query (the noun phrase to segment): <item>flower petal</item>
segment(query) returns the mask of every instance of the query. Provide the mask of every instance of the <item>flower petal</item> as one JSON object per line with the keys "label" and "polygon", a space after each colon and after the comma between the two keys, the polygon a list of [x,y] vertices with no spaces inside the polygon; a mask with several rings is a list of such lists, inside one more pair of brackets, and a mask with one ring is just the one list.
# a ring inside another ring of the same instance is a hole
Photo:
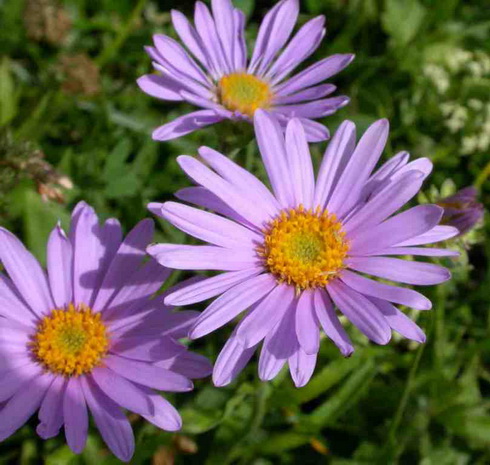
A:
{"label": "flower petal", "polygon": [[72,277],[73,253],[71,244],[59,223],[53,230],[50,235],[47,246],[47,262],[48,278],[54,302],[57,308],[62,308],[68,305],[72,299]]}
{"label": "flower petal", "polygon": [[152,136],[153,139],[159,141],[166,141],[181,137],[209,125],[217,123],[223,120],[224,118],[213,110],[206,109],[204,110],[199,110],[179,117],[170,122],[159,127],[153,131]]}
{"label": "flower petal", "polygon": [[306,354],[300,346],[297,349],[289,359],[289,369],[295,385],[298,388],[305,386],[309,381],[314,371],[316,364],[317,357],[317,353],[311,354]]}
{"label": "flower petal", "polygon": [[36,429],[38,435],[45,440],[57,436],[64,422],[63,408],[64,393],[67,385],[65,378],[60,376],[55,376],[53,382],[49,388],[42,402],[38,415],[40,422]]}
{"label": "flower petal", "polygon": [[318,352],[320,344],[320,338],[319,323],[316,316],[314,297],[314,292],[306,290],[304,290],[298,300],[295,314],[296,322],[296,334],[300,345],[306,354],[315,354]]}
{"label": "flower petal", "polygon": [[71,450],[76,454],[80,454],[85,447],[88,431],[88,414],[84,396],[79,378],[72,377],[68,382],[63,397],[63,414],[65,433],[67,443]]}

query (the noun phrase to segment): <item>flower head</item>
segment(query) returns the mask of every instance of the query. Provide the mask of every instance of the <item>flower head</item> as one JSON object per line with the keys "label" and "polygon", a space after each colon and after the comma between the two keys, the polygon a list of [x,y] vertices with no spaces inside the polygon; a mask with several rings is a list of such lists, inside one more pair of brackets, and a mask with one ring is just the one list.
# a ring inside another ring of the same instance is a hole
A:
{"label": "flower head", "polygon": [[216,385],[228,384],[246,364],[262,341],[258,375],[264,380],[272,379],[287,361],[296,386],[307,384],[314,369],[320,342],[320,327],[347,357],[354,349],[334,310],[335,305],[366,337],[379,344],[389,343],[392,329],[417,342],[426,340],[422,330],[392,304],[399,304],[422,310],[431,309],[431,302],[416,291],[375,281],[364,274],[408,284],[433,285],[448,280],[451,274],[439,265],[391,257],[396,255],[449,256],[455,253],[445,249],[420,247],[455,236],[457,229],[438,225],[444,209],[435,205],[420,205],[396,214],[398,210],[416,195],[432,167],[431,161],[423,158],[408,163],[408,153],[400,153],[373,172],[388,138],[388,124],[384,119],[371,125],[357,144],[354,124],[347,121],[341,125],[328,146],[316,180],[303,125],[296,119],[290,120],[284,137],[277,121],[265,111],[255,113],[255,131],[272,191],[254,176],[224,156],[206,147],[200,149],[199,154],[207,165],[189,156],[178,157],[179,165],[198,186],[184,189],[177,194],[180,199],[216,212],[209,212],[179,203],[150,204],[149,209],[184,231],[210,245],[187,245],[159,244],[150,246],[148,250],[162,265],[177,269],[225,271],[169,295],[165,299],[166,304],[186,305],[217,297],[204,311],[192,326],[189,337],[196,338],[206,335],[246,312],[219,356],[212,375]]}
{"label": "flower head", "polygon": [[444,208],[444,214],[442,218],[442,223],[456,227],[459,231],[461,236],[473,228],[484,217],[484,208],[482,204],[477,201],[478,192],[475,187],[471,186],[462,189],[452,195],[442,199],[437,202],[438,205]]}
{"label": "flower head", "polygon": [[297,20],[299,11],[298,0],[282,0],[269,11],[261,24],[251,59],[247,60],[247,49],[245,41],[245,17],[242,11],[233,7],[231,0],[212,0],[212,14],[202,2],[196,2],[193,26],[179,11],[172,11],[172,20],[175,31],[185,46],[187,51],[176,41],[165,35],[154,35],[154,47],[147,47],[147,51],[153,61],[153,66],[160,74],[145,75],[138,79],[139,87],[150,96],[169,101],[185,101],[201,108],[160,127],[153,132],[153,138],[162,141],[172,139],[226,119],[232,119],[252,121],[256,109],[268,110],[274,113],[284,128],[293,116],[301,121],[309,141],[326,140],[329,136],[328,129],[313,120],[330,115],[348,103],[348,98],[344,96],[325,98],[336,90],[336,86],[323,82],[342,70],[353,60],[353,54],[337,54],[323,59],[291,77],[296,68],[316,51],[325,35],[325,18],[321,16],[310,20],[289,40]]}
{"label": "flower head", "polygon": [[134,451],[134,439],[131,427],[121,409],[127,409],[139,414],[160,428],[172,431],[180,429],[181,421],[179,414],[171,404],[152,390],[175,391],[189,391],[193,387],[190,378],[206,377],[211,367],[205,358],[190,352],[176,340],[185,335],[196,316],[195,312],[187,311],[176,314],[152,296],[161,286],[170,272],[152,260],[142,263],[146,248],[153,235],[153,221],[141,221],[123,240],[120,224],[111,218],[102,227],[93,209],[82,202],[75,209],[72,216],[70,235],[66,235],[58,224],[51,233],[47,248],[47,274],[17,238],[5,229],[0,228],[0,259],[9,277],[0,275],[0,370],[2,374],[0,389],[0,440],[7,438],[26,422],[33,413],[39,409],[38,434],[45,439],[56,436],[62,426],[69,446],[76,454],[83,450],[87,436],[89,410],[106,443],[119,459],[129,461]]}

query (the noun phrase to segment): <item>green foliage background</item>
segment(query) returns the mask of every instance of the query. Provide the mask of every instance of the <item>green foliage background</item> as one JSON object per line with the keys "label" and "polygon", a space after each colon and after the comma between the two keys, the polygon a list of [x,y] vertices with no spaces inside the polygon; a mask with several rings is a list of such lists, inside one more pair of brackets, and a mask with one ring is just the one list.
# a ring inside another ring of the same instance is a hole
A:
{"label": "green foliage background", "polygon": [[[349,327],[357,349],[352,357],[344,360],[330,342],[324,339],[314,379],[303,389],[295,389],[286,372],[268,384],[259,382],[254,361],[230,387],[217,389],[207,380],[198,382],[194,393],[170,396],[184,415],[184,428],[180,437],[159,430],[133,417],[138,449],[132,463],[239,464],[392,464],[454,465],[490,463],[490,341],[489,242],[484,240],[488,226],[452,244],[463,251],[461,259],[444,262],[453,270],[453,281],[424,291],[435,302],[433,311],[410,314],[428,334],[428,343],[419,347],[395,336],[388,347],[375,346]],[[148,215],[145,204],[171,198],[174,191],[189,184],[174,160],[181,153],[194,155],[200,144],[218,148],[263,177],[250,129],[225,123],[169,143],[156,143],[148,136],[153,128],[191,109],[190,105],[161,103],[141,93],[134,81],[151,68],[143,47],[157,31],[173,35],[168,11],[174,7],[192,15],[193,1],[67,0],[61,3],[73,22],[65,40],[57,45],[31,39],[24,21],[24,0],[0,0],[0,128],[2,139],[0,164],[15,151],[41,149],[50,163],[73,181],[74,188],[65,192],[65,203],[43,202],[32,179],[21,177],[13,183],[0,168],[1,222],[20,236],[43,262],[46,236],[59,217],[66,225],[72,205],[84,198],[104,217],[118,216],[126,230]],[[302,0],[300,23],[317,14],[326,14],[328,34],[314,60],[333,53],[354,52],[357,60],[332,81],[353,100],[350,105],[325,121],[332,130],[346,117],[356,122],[360,133],[376,118],[389,117],[392,129],[385,158],[404,148],[414,157],[429,156],[436,166],[419,201],[431,201],[471,183],[481,188],[481,200],[488,205],[490,164],[490,10],[487,0]],[[32,421],[0,447],[0,463],[95,464],[117,463],[92,429],[85,453],[74,457],[60,437],[44,442],[36,437]],[[64,77],[59,65],[62,55],[86,53],[100,69],[96,95],[69,94],[62,89]],[[264,0],[234,0],[249,16],[248,38],[252,44],[258,23],[273,2]],[[230,330],[224,329],[192,346],[214,360]],[[180,232],[160,222],[157,241],[189,242]],[[317,161],[326,144],[319,144],[313,150]],[[175,273],[172,281],[186,277]]]}

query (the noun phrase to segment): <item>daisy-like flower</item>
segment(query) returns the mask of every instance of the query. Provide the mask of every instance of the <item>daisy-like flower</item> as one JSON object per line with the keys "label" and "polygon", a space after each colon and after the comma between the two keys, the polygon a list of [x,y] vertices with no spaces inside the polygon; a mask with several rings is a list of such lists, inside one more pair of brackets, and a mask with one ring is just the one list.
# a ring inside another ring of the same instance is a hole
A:
{"label": "daisy-like flower", "polygon": [[151,299],[170,273],[152,259],[142,264],[146,248],[153,235],[153,221],[143,220],[123,240],[119,223],[112,218],[100,227],[95,211],[83,202],[73,210],[70,234],[66,235],[59,225],[52,230],[47,247],[47,274],[17,238],[5,229],[0,228],[0,259],[9,277],[0,274],[0,405],[0,441],[9,437],[39,409],[38,434],[45,439],[55,436],[63,426],[68,446],[76,453],[83,451],[87,437],[90,411],[105,442],[120,460],[129,461],[133,455],[134,439],[131,426],[123,413],[123,408],[135,412],[162,429],[174,431],[181,427],[181,419],[175,408],[153,389],[176,392],[190,391],[193,387],[190,378],[208,376],[212,368],[204,357],[189,352],[176,340],[185,336],[197,313],[189,311],[174,313],[158,299]]}
{"label": "daisy-like flower", "polygon": [[149,95],[166,101],[186,101],[202,109],[177,118],[153,131],[153,139],[162,141],[176,138],[225,119],[231,119],[252,121],[254,112],[258,109],[266,109],[274,113],[283,127],[294,116],[301,121],[309,141],[320,141],[329,138],[328,130],[321,124],[313,120],[330,115],[348,103],[348,98],[344,96],[324,98],[336,90],[335,86],[324,81],[339,72],[351,62],[354,56],[350,54],[336,54],[323,59],[291,77],[291,73],[318,48],[325,34],[325,19],[322,15],[309,21],[288,41],[298,18],[299,8],[298,0],[282,0],[267,13],[260,27],[251,60],[247,60],[247,49],[244,36],[245,17],[242,11],[233,7],[231,0],[211,0],[212,14],[204,3],[198,1],[195,7],[194,26],[179,11],[172,10],[172,20],[175,31],[187,49],[168,36],[154,35],[154,47],[145,48],[159,74],[145,75],[138,80],[139,87]]}
{"label": "daisy-like flower", "polygon": [[373,173],[388,137],[388,122],[382,119],[369,127],[356,146],[355,125],[347,120],[341,125],[328,146],[316,180],[304,130],[300,122],[294,119],[288,124],[285,137],[276,120],[265,112],[259,110],[255,116],[255,131],[265,167],[272,187],[272,193],[261,181],[226,157],[209,148],[200,148],[199,154],[207,165],[189,156],[182,156],[177,159],[184,172],[199,186],[184,189],[177,194],[180,199],[214,211],[209,212],[179,203],[150,204],[149,209],[183,231],[210,244],[206,245],[155,244],[147,251],[165,267],[192,270],[218,270],[224,272],[167,295],[165,303],[175,305],[187,305],[218,296],[201,314],[190,331],[190,338],[200,338],[224,325],[242,313],[246,313],[218,357],[213,374],[214,383],[219,386],[229,383],[246,364],[259,344],[263,341],[259,362],[259,375],[262,380],[272,380],[287,361],[295,385],[301,386],[307,383],[314,369],[320,342],[320,327],[338,347],[343,355],[348,356],[354,349],[335,312],[335,307],[373,342],[387,345],[393,329],[410,339],[420,342],[426,340],[422,330],[392,304],[399,304],[420,310],[430,310],[432,302],[414,290],[378,282],[364,274],[412,285],[433,285],[449,280],[450,272],[439,265],[392,257],[397,255],[448,256],[455,253],[445,249],[419,247],[452,237],[458,232],[454,227],[438,225],[444,209],[435,205],[420,205],[395,214],[406,203],[416,195],[433,165],[425,157],[408,163],[408,154],[400,153]]}
{"label": "daisy-like flower", "polygon": [[470,186],[460,190],[454,194],[438,201],[437,204],[444,208],[444,214],[442,219],[442,223],[456,227],[462,236],[476,226],[482,219],[484,215],[484,208],[482,204],[477,201],[478,193],[477,188]]}

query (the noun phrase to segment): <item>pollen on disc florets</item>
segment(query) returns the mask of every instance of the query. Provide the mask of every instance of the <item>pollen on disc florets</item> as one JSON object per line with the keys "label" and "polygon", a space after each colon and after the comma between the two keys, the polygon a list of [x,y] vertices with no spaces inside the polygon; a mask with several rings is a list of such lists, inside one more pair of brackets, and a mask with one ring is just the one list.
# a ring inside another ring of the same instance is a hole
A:
{"label": "pollen on disc florets", "polygon": [[298,291],[323,286],[336,277],[344,266],[344,260],[350,248],[340,224],[335,215],[319,209],[315,211],[307,210],[301,207],[284,211],[266,227],[264,235],[264,244],[258,248],[259,254],[264,258],[266,266],[279,282],[285,282],[295,286]]}
{"label": "pollen on disc florets", "polygon": [[109,346],[109,338],[107,329],[101,318],[100,313],[94,313],[90,308],[83,304],[75,306],[71,304],[65,309],[55,309],[40,321],[31,343],[31,351],[35,358],[50,372],[65,376],[79,376],[90,372],[99,364],[106,354]]}
{"label": "pollen on disc florets", "polygon": [[218,84],[218,97],[221,104],[231,111],[237,111],[252,118],[255,111],[260,108],[265,109],[270,107],[273,95],[270,87],[268,83],[251,74],[245,73],[232,73],[221,78]]}

